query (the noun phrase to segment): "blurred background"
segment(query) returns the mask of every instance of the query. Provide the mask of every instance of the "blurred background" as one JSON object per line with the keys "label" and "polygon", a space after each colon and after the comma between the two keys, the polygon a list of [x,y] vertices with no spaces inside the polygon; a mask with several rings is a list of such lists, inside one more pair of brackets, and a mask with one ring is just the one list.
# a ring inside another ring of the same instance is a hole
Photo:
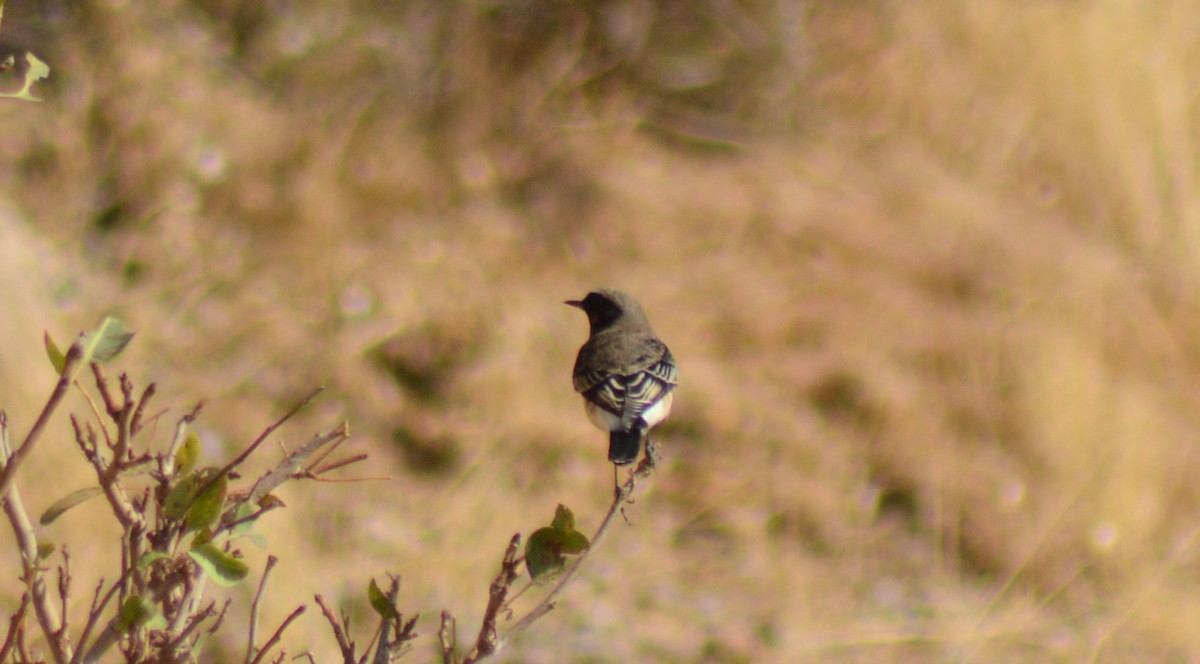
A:
{"label": "blurred background", "polygon": [[[605,285],[637,294],[682,368],[674,415],[658,432],[665,460],[563,601],[499,659],[511,662],[1200,662],[1200,454],[1200,108],[1200,7],[1182,0],[879,0],[319,1],[301,0],[8,0],[0,41],[32,49],[53,67],[40,104],[0,103],[0,402],[23,437],[54,381],[40,344],[44,329],[63,342],[113,312],[140,333],[119,364],[138,384],[158,383],[158,445],[198,399],[209,400],[198,426],[210,464],[227,460],[315,385],[328,387],[320,401],[275,436],[288,447],[345,419],[370,461],[343,474],[391,479],[287,487],[263,526],[279,563],[263,623],[273,627],[299,602],[311,607],[283,642],[330,662],[337,650],[311,599],[318,592],[358,619],[360,644],[367,640],[366,578],[402,574],[401,609],[422,615],[412,661],[434,661],[438,610],[456,614],[463,643],[472,640],[508,537],[545,525],[564,502],[590,534],[612,497],[604,438],[587,423],[569,373],[587,321],[561,302]],[[100,577],[112,578],[117,527],[98,501],[71,512],[40,534],[71,547],[79,603]],[[90,477],[64,427],[41,444],[21,487],[34,514]],[[244,647],[244,613],[232,614],[206,656],[222,662]],[[269,468],[283,452],[264,447],[249,470]],[[2,586],[10,608],[20,589],[12,572]],[[256,577],[267,553],[245,547]],[[248,606],[254,583],[231,591]]]}

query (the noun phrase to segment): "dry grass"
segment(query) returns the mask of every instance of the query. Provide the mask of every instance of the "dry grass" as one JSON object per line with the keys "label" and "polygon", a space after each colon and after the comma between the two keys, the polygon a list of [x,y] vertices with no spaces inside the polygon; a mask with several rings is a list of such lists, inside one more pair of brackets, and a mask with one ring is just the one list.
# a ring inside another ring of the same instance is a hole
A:
{"label": "dry grass", "polygon": [[[332,388],[323,406],[283,435],[290,442],[343,415],[388,482],[316,487],[282,496],[290,509],[267,519],[281,563],[273,621],[317,591],[362,610],[366,574],[403,573],[403,607],[428,612],[421,631],[431,634],[441,607],[474,624],[509,534],[545,523],[562,501],[590,528],[609,498],[603,443],[582,416],[567,374],[585,322],[559,301],[602,284],[636,291],[680,361],[683,383],[663,439],[667,463],[561,607],[512,650],[511,661],[896,662],[1190,661],[1200,659],[1196,432],[1200,423],[1200,263],[1194,6],[1177,0],[1071,3],[826,1],[727,7],[721,3],[476,4],[296,3],[285,10],[257,2],[83,3],[66,13],[39,14],[41,5],[11,0],[4,30],[44,45],[59,77],[46,105],[5,104],[4,194],[30,221],[3,219],[2,405],[23,423],[49,384],[38,337],[44,326],[64,337],[115,309],[142,331],[128,363],[139,380],[158,380],[173,418],[200,396],[212,399],[203,422],[213,455],[235,450],[315,382]],[[31,469],[56,478],[26,488],[35,509],[85,481],[64,439]],[[97,537],[85,507],[48,530],[53,539]],[[291,640],[328,656],[334,646],[314,617]],[[399,382],[384,371],[380,353],[412,370]]]}

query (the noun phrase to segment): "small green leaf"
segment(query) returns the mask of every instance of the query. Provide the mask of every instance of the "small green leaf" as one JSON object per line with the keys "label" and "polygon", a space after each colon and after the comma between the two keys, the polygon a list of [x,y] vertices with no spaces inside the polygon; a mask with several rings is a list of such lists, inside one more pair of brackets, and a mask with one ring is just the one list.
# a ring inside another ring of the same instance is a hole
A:
{"label": "small green leaf", "polygon": [[368,589],[368,598],[371,606],[381,618],[388,620],[395,619],[398,615],[397,610],[376,582],[373,577],[370,581]]}
{"label": "small green leaf", "polygon": [[[13,54],[6,57],[1,64],[7,72],[12,72],[17,76],[21,76],[20,87],[16,92],[0,92],[0,98],[15,98],[33,102],[39,102],[43,100],[32,94],[31,89],[34,83],[47,77],[50,71],[49,66],[30,52],[26,51],[18,55]],[[18,58],[24,59],[24,64],[17,64]]]}
{"label": "small green leaf", "polygon": [[223,510],[228,486],[227,476],[221,474],[210,485],[195,496],[186,516],[186,531],[199,530],[213,525],[220,516]]}
{"label": "small green leaf", "polygon": [[184,477],[170,489],[163,505],[164,515],[170,519],[179,520],[185,516],[191,506],[194,495],[208,470],[215,472],[215,468],[210,469],[206,468],[200,472]]}
{"label": "small green leaf", "polygon": [[149,551],[141,556],[136,563],[136,568],[141,571],[146,571],[158,560],[170,559],[172,556],[160,551]]}
{"label": "small green leaf", "polygon": [[184,443],[178,450],[174,459],[175,473],[175,477],[183,477],[191,473],[196,467],[200,457],[201,445],[198,436],[194,433],[188,433]]}
{"label": "small green leaf", "polygon": [[104,492],[100,487],[87,487],[75,491],[60,499],[51,505],[41,516],[39,520],[40,525],[44,526],[49,525],[59,518],[62,514],[76,506]]}
{"label": "small green leaf", "polygon": [[577,555],[586,551],[590,544],[587,537],[575,529],[575,517],[570,509],[560,503],[550,526],[541,528],[534,532],[527,541],[525,551],[526,566],[532,579],[537,583],[555,577],[565,569],[566,564],[565,555]]}
{"label": "small green leaf", "polygon": [[52,542],[48,541],[39,541],[37,545],[37,554],[39,560],[44,560],[50,557],[56,549],[56,545]]}
{"label": "small green leaf", "polygon": [[118,625],[126,632],[144,625],[152,619],[157,613],[155,605],[149,599],[136,595],[130,595],[120,607]]}
{"label": "small green leaf", "polygon": [[581,554],[588,549],[590,543],[588,539],[584,534],[577,531],[572,531],[564,534],[562,545],[562,553],[576,555]]}
{"label": "small green leaf", "polygon": [[61,375],[66,363],[65,355],[50,336],[48,332],[44,332],[44,343],[47,355],[52,364],[57,374]]}
{"label": "small green leaf", "polygon": [[104,319],[96,329],[83,335],[81,339],[84,364],[93,363],[102,363],[112,360],[120,354],[132,339],[134,334],[127,331],[123,323],[117,318],[110,316]]}
{"label": "small green leaf", "polygon": [[536,582],[541,582],[556,576],[565,569],[565,558],[561,553],[562,533],[550,527],[543,527],[532,534],[527,540],[525,550],[525,562],[531,578]]}
{"label": "small green leaf", "polygon": [[564,505],[559,504],[556,509],[556,513],[551,525],[553,529],[565,532],[574,531],[575,527],[575,518],[573,512]]}
{"label": "small green leaf", "polygon": [[220,585],[228,587],[236,584],[247,576],[249,568],[245,562],[222,551],[210,542],[191,547],[188,553],[212,580]]}

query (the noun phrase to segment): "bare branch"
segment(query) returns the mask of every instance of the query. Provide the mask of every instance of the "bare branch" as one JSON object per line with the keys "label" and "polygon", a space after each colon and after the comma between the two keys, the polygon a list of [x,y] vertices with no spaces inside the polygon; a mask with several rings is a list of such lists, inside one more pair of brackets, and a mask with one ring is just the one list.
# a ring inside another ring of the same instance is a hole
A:
{"label": "bare branch", "polygon": [[272,433],[309,403],[324,390],[323,386],[314,390],[284,415],[265,429],[251,444],[236,457],[224,466],[207,481],[196,490],[196,495],[200,495],[206,491],[222,477],[228,476],[230,472],[244,462],[268,437]]}
{"label": "bare branch", "polygon": [[145,408],[150,399],[155,395],[157,389],[155,383],[150,383],[145,389],[135,408],[131,422],[130,429],[132,434],[138,433],[142,427],[142,420]]}
{"label": "bare branch", "polygon": [[300,605],[289,615],[267,641],[257,655],[249,664],[259,664],[263,658],[280,640],[283,633],[291,623],[306,611],[306,605]]}
{"label": "bare branch", "polygon": [[497,652],[502,645],[496,625],[500,613],[505,605],[508,592],[519,574],[519,566],[518,553],[520,548],[521,538],[519,533],[512,537],[504,555],[501,571],[490,585],[489,598],[475,646],[463,662],[467,663],[476,662]]}
{"label": "bare branch", "polygon": [[9,623],[9,627],[2,645],[0,645],[0,662],[4,662],[8,661],[16,642],[16,637],[19,631],[23,630],[23,623],[26,613],[28,607],[29,597],[28,593],[22,593],[20,603],[17,609],[13,614]]}
{"label": "bare branch", "polygon": [[108,589],[101,599],[100,593],[103,586],[103,579],[98,583],[86,624],[79,640],[79,650],[72,659],[72,664],[79,661],[81,653],[89,651],[85,647],[92,632],[99,621],[106,607],[123,583],[123,579],[130,573],[127,568],[125,574]]}
{"label": "bare branch", "polygon": [[105,406],[106,411],[111,418],[115,419],[120,412],[121,408],[117,406],[108,387],[108,384],[101,367],[98,363],[93,362],[90,366],[97,386],[97,390],[100,394]]}
{"label": "bare branch", "polygon": [[70,595],[71,571],[69,549],[64,542],[61,553],[63,562],[58,571],[58,590],[62,615],[62,624],[60,630],[63,640],[69,643],[69,617]]}
{"label": "bare branch", "polygon": [[278,562],[278,557],[269,554],[257,592],[252,603],[249,621],[249,633],[245,661],[249,663],[258,659],[255,654],[259,616],[259,606],[271,571]]}
{"label": "bare branch", "polygon": [[40,438],[50,418],[61,402],[71,383],[71,377],[77,364],[81,361],[82,347],[77,343],[72,345],[66,356],[64,367],[56,386],[38,418],[20,446],[11,455],[7,455],[3,470],[0,474],[0,498],[6,496],[13,485],[17,472]]}
{"label": "bare branch", "polygon": [[443,657],[443,664],[458,664],[459,660],[457,653],[457,631],[455,618],[447,611],[443,610],[441,613],[441,625],[439,629],[439,639]]}
{"label": "bare branch", "polygon": [[325,603],[321,595],[314,595],[315,602],[321,607],[324,616],[331,626],[336,640],[343,657],[343,664],[355,664],[355,650],[353,642],[349,640],[348,636],[336,617],[330,609]]}
{"label": "bare branch", "polygon": [[318,434],[290,454],[279,464],[256,481],[246,499],[251,504],[257,504],[264,497],[280,485],[300,472],[308,457],[327,444],[345,439],[348,435],[348,428],[345,423],[328,432]]}
{"label": "bare branch", "polygon": [[[15,535],[20,552],[23,569],[23,577],[39,624],[56,662],[64,664],[71,659],[70,643],[63,636],[59,615],[48,595],[45,581],[40,565],[37,537],[25,509],[18,489],[10,483],[3,501],[3,510]],[[20,450],[0,461],[6,478],[16,477],[8,473]],[[0,427],[0,449],[9,450],[8,432],[6,419]]]}

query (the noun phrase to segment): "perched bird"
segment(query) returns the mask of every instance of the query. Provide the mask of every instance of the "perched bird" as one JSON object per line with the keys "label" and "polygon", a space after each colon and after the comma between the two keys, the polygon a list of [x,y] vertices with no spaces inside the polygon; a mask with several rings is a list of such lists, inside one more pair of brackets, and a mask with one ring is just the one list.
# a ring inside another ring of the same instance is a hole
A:
{"label": "perched bird", "polygon": [[[650,429],[665,419],[670,411],[677,382],[677,366],[669,349],[655,334],[640,304],[628,293],[611,289],[601,289],[590,293],[582,300],[566,301],[568,305],[581,309],[588,315],[590,336],[579,350],[573,372],[574,389],[583,396],[589,419],[599,428],[609,433],[609,460],[617,466],[629,465],[636,460]],[[648,448],[648,456],[653,460],[652,448]]]}

